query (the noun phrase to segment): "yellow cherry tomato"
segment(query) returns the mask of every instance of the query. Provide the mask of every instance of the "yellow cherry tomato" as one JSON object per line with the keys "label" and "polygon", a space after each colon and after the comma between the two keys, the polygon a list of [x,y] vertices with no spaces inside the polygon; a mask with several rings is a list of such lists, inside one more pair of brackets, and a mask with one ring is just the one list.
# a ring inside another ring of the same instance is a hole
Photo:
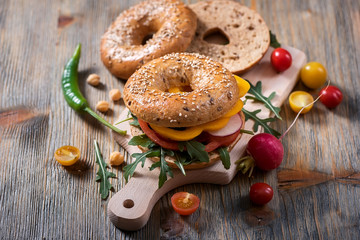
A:
{"label": "yellow cherry tomato", "polygon": [[80,156],[80,153],[79,149],[73,146],[63,146],[58,149],[55,152],[54,156],[57,161],[64,166],[70,166],[76,163],[78,160]]}
{"label": "yellow cherry tomato", "polygon": [[303,83],[309,88],[313,89],[320,88],[326,81],[327,76],[327,72],[324,66],[318,62],[309,62],[301,69],[300,76]]}
{"label": "yellow cherry tomato", "polygon": [[309,93],[302,91],[295,91],[289,95],[289,103],[292,110],[297,113],[304,107],[307,106],[301,113],[302,114],[304,114],[308,112],[313,106],[313,104],[306,106],[314,101],[313,97]]}

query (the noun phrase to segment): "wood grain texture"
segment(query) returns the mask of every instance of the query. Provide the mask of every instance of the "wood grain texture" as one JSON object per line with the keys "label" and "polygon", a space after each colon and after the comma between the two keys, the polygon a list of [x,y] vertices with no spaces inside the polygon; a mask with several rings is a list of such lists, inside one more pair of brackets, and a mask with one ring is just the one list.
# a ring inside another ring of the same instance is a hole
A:
{"label": "wood grain texture", "polygon": [[[114,227],[108,217],[106,211],[108,200],[102,202],[95,178],[97,169],[94,156],[93,139],[97,139],[106,160],[113,150],[123,151],[113,140],[109,131],[89,117],[77,114],[67,106],[60,90],[60,80],[63,66],[79,41],[83,44],[83,52],[80,64],[80,87],[92,107],[100,100],[107,100],[109,89],[123,87],[124,83],[110,75],[100,61],[99,47],[101,35],[120,12],[135,4],[141,0],[79,1],[2,0],[0,6],[0,113],[18,111],[19,120],[13,119],[11,124],[1,116],[0,135],[0,239],[7,239],[189,239],[360,239],[360,190],[359,185],[360,157],[360,96],[358,92],[360,85],[360,4],[358,0],[289,1],[285,0],[269,1],[239,0],[243,4],[257,10],[282,43],[299,49],[305,52],[309,60],[322,62],[326,67],[331,81],[345,93],[343,103],[335,110],[328,110],[319,103],[308,113],[300,118],[295,126],[284,139],[285,159],[276,174],[256,171],[251,179],[238,174],[229,185],[193,184],[177,188],[164,196],[155,206],[147,225],[138,232],[124,232]],[[170,197],[176,191],[187,191],[197,194],[201,199],[200,211],[188,217],[179,217],[170,207]],[[274,199],[263,209],[251,205],[248,198],[249,185],[262,180],[273,186],[275,193]],[[69,144],[79,147],[82,153],[81,162],[72,168],[62,168],[53,158],[53,153],[58,147]],[[289,126],[295,116],[286,102],[280,113],[284,120],[272,125],[282,133]],[[124,107],[122,101],[111,104],[112,111],[103,116],[112,123]],[[118,177],[111,180],[116,192],[124,187],[122,167],[111,169]],[[85,80],[89,73],[99,73],[103,84],[97,88],[86,85]],[[300,82],[295,88],[309,91]],[[300,182],[299,187],[291,187]]]}

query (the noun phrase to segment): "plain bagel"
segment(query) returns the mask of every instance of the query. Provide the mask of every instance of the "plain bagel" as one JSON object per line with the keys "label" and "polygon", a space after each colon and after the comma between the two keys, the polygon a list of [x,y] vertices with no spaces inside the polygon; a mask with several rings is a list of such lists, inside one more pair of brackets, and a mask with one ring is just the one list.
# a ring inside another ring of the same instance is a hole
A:
{"label": "plain bagel", "polygon": [[101,58],[104,64],[112,74],[120,78],[126,79],[130,77],[133,72],[143,64],[151,60],[172,52],[182,52],[186,50],[193,38],[196,28],[196,16],[184,3],[179,0],[149,0],[136,5],[121,13],[104,34],[101,40]]}
{"label": "plain bagel", "polygon": [[[136,116],[146,122],[165,127],[188,127],[195,126],[215,120],[229,111],[239,101],[239,89],[236,81],[231,72],[226,69],[220,64],[205,56],[193,53],[172,53],[147,63],[134,73],[128,80],[124,87],[124,101],[129,110]],[[173,88],[178,88],[181,92],[171,92]]]}
{"label": "plain bagel", "polygon": [[[259,14],[235,1],[227,0],[219,0],[215,1],[203,1],[190,5],[190,8],[196,13],[198,20],[197,28],[195,36],[187,51],[190,52],[195,52],[206,55],[221,63],[234,74],[241,74],[256,64],[265,55],[270,43],[270,37],[269,30],[265,22]],[[228,39],[227,43],[214,43],[214,38],[220,35],[224,36]],[[211,37],[213,41],[206,41]]]}

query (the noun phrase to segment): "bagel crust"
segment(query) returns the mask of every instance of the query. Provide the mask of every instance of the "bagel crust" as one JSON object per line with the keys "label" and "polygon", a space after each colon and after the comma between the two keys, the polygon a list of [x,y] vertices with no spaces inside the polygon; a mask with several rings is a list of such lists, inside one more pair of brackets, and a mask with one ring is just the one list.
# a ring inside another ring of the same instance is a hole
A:
{"label": "bagel crust", "polygon": [[[195,33],[197,23],[195,14],[180,0],[150,0],[140,3],[121,13],[104,34],[101,40],[101,58],[104,64],[112,74],[120,78],[126,79],[130,77],[133,72],[143,64],[151,60],[172,52],[182,52],[186,50],[190,43]],[[144,39],[152,35],[152,37],[144,43]]]}
{"label": "bagel crust", "polygon": [[[236,81],[231,72],[226,69],[220,64],[205,56],[193,53],[173,53],[154,60],[144,65],[129,78],[124,87],[124,101],[129,110],[137,117],[149,123],[165,127],[188,127],[195,126],[215,120],[219,118],[229,111],[236,103],[239,99],[239,90]],[[168,90],[175,87],[189,90],[173,93]]]}
{"label": "bagel crust", "polygon": [[[187,50],[189,52],[195,52],[206,55],[221,63],[234,74],[242,74],[260,61],[269,47],[270,43],[270,37],[269,30],[265,22],[258,13],[237,2],[229,0],[218,0],[216,1],[203,1],[190,5],[190,8],[196,13],[198,21],[195,37]],[[224,45],[206,41],[206,37],[216,33],[224,35],[229,39],[228,44]]]}

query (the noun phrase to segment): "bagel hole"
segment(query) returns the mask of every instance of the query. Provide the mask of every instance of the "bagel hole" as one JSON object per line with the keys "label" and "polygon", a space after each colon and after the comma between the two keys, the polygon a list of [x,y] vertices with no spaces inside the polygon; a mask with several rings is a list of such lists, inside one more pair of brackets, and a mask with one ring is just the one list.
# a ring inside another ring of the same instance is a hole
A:
{"label": "bagel hole", "polygon": [[203,40],[209,43],[213,44],[222,45],[226,45],[230,42],[228,37],[227,36],[221,29],[217,28],[212,28],[214,29],[209,29],[204,35]]}
{"label": "bagel hole", "polygon": [[146,35],[145,36],[142,41],[141,45],[145,45],[151,38],[152,40],[152,38],[155,33],[156,32],[151,32],[153,33],[150,33]]}
{"label": "bagel hole", "polygon": [[193,90],[190,85],[184,85],[182,86],[178,86],[170,87],[170,88],[165,91],[167,92],[173,93],[180,92],[192,92]]}

